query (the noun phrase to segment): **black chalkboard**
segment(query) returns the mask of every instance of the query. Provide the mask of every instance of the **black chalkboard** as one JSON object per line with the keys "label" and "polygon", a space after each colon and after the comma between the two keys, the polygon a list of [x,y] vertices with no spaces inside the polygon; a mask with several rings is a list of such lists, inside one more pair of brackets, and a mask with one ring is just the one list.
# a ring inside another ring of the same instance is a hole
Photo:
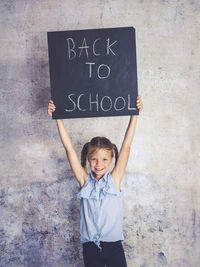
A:
{"label": "black chalkboard", "polygon": [[51,94],[51,99],[55,102],[56,110],[51,118],[55,119],[70,118],[93,117],[111,116],[138,115],[138,110],[136,107],[136,99],[138,94],[137,81],[136,48],[135,31],[134,27],[120,27],[116,28],[91,29],[83,30],[47,32],[49,59]]}

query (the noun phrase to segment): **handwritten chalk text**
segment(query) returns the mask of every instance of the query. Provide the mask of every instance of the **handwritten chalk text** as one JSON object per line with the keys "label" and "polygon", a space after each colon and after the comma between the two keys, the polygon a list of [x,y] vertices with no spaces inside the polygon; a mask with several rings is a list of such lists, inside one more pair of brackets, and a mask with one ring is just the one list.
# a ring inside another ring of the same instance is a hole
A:
{"label": "handwritten chalk text", "polygon": [[[82,112],[90,111],[91,112],[97,111],[102,111],[107,112],[111,110],[116,111],[120,111],[125,109],[128,110],[136,110],[136,108],[135,107],[131,107],[131,97],[128,93],[127,97],[119,96],[115,98],[114,98],[110,96],[106,96],[100,97],[99,94],[92,95],[91,93],[87,94],[81,94],[77,95],[73,93],[67,96],[67,104],[68,108],[65,109],[66,112],[73,112],[74,110],[78,110]],[[87,102],[87,107],[82,104],[83,102]]]}
{"label": "handwritten chalk text", "polygon": [[[101,41],[106,42],[106,54],[107,56],[112,55],[116,56],[116,54],[113,50],[113,45],[118,41],[116,40],[111,43],[109,37],[105,40],[104,40],[100,38],[95,39],[92,45],[92,49],[87,43],[87,41],[85,37],[84,36],[82,43],[82,45],[77,47],[75,42],[73,38],[67,38],[67,42],[68,58],[70,60],[74,60],[77,56],[79,59],[83,55],[85,55],[87,59],[92,55],[96,56],[101,56],[101,52],[100,54],[96,49],[96,43]],[[100,79],[105,79],[109,77],[111,71],[110,66],[109,66],[105,64],[100,64],[97,68],[97,77]],[[94,63],[96,62],[85,62],[86,65],[89,65],[88,74],[89,72],[89,78],[92,78],[94,72],[92,72],[92,65],[96,64]],[[101,42],[101,46],[103,45]],[[90,56],[89,54],[90,51]]]}
{"label": "handwritten chalk text", "polygon": [[96,51],[96,45],[97,41],[106,41],[106,55],[110,56],[110,53],[116,56],[115,51],[114,53],[113,48],[111,48],[117,41],[116,39],[114,42],[110,43],[110,38],[108,38],[105,40],[103,40],[100,38],[95,39],[93,43],[92,48],[88,45],[87,44],[86,38],[84,36],[82,43],[82,45],[77,48],[76,45],[76,44],[73,38],[67,38],[68,57],[70,61],[76,58],[78,53],[78,49],[79,51],[80,49],[78,57],[80,58],[84,52],[87,58],[89,58],[89,53],[88,51],[90,50],[92,54],[96,56],[100,56],[101,54]]}

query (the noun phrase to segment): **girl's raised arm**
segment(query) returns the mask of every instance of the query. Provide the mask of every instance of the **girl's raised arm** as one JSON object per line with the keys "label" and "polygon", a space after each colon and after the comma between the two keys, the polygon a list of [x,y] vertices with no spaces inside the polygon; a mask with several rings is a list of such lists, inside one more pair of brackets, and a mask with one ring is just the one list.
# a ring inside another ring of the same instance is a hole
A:
{"label": "girl's raised arm", "polygon": [[[125,135],[119,154],[116,164],[112,172],[112,176],[118,186],[120,187],[120,184],[123,178],[124,173],[128,162],[131,146],[135,133],[136,126],[137,120],[138,115],[132,115],[134,116],[130,116],[130,119]],[[138,96],[137,99],[137,107],[139,110],[140,113],[143,108],[143,105],[141,100],[141,96]]]}
{"label": "girl's raised arm", "polygon": [[[61,139],[61,141],[66,151],[67,156],[71,167],[74,174],[81,187],[84,185],[85,181],[86,178],[88,174],[87,173],[80,163],[80,162],[76,153],[74,149],[69,135],[66,129],[62,120],[63,119],[57,119],[56,121],[58,129],[59,134]],[[55,109],[55,105],[54,105],[52,100],[50,100],[48,108],[48,114],[51,115],[52,115],[52,113]]]}

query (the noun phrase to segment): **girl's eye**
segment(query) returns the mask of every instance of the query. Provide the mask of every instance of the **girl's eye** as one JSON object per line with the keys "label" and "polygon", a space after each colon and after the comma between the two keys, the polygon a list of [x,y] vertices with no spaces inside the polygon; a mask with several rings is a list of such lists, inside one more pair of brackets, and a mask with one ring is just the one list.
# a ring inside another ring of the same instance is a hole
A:
{"label": "girl's eye", "polygon": [[105,159],[104,157],[104,161],[107,161],[106,157]]}
{"label": "girl's eye", "polygon": [[91,160],[96,160],[96,158],[91,158]]}

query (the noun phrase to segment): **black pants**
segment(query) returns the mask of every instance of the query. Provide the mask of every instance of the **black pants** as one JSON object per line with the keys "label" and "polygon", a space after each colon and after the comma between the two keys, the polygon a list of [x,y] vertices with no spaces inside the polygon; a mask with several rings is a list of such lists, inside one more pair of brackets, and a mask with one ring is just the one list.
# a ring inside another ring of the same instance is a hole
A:
{"label": "black pants", "polygon": [[83,248],[83,256],[85,267],[127,267],[124,251],[122,244],[120,239],[120,241],[112,242],[106,242],[100,241],[100,245],[102,248],[102,252],[100,249],[94,242],[87,242],[82,244]]}

